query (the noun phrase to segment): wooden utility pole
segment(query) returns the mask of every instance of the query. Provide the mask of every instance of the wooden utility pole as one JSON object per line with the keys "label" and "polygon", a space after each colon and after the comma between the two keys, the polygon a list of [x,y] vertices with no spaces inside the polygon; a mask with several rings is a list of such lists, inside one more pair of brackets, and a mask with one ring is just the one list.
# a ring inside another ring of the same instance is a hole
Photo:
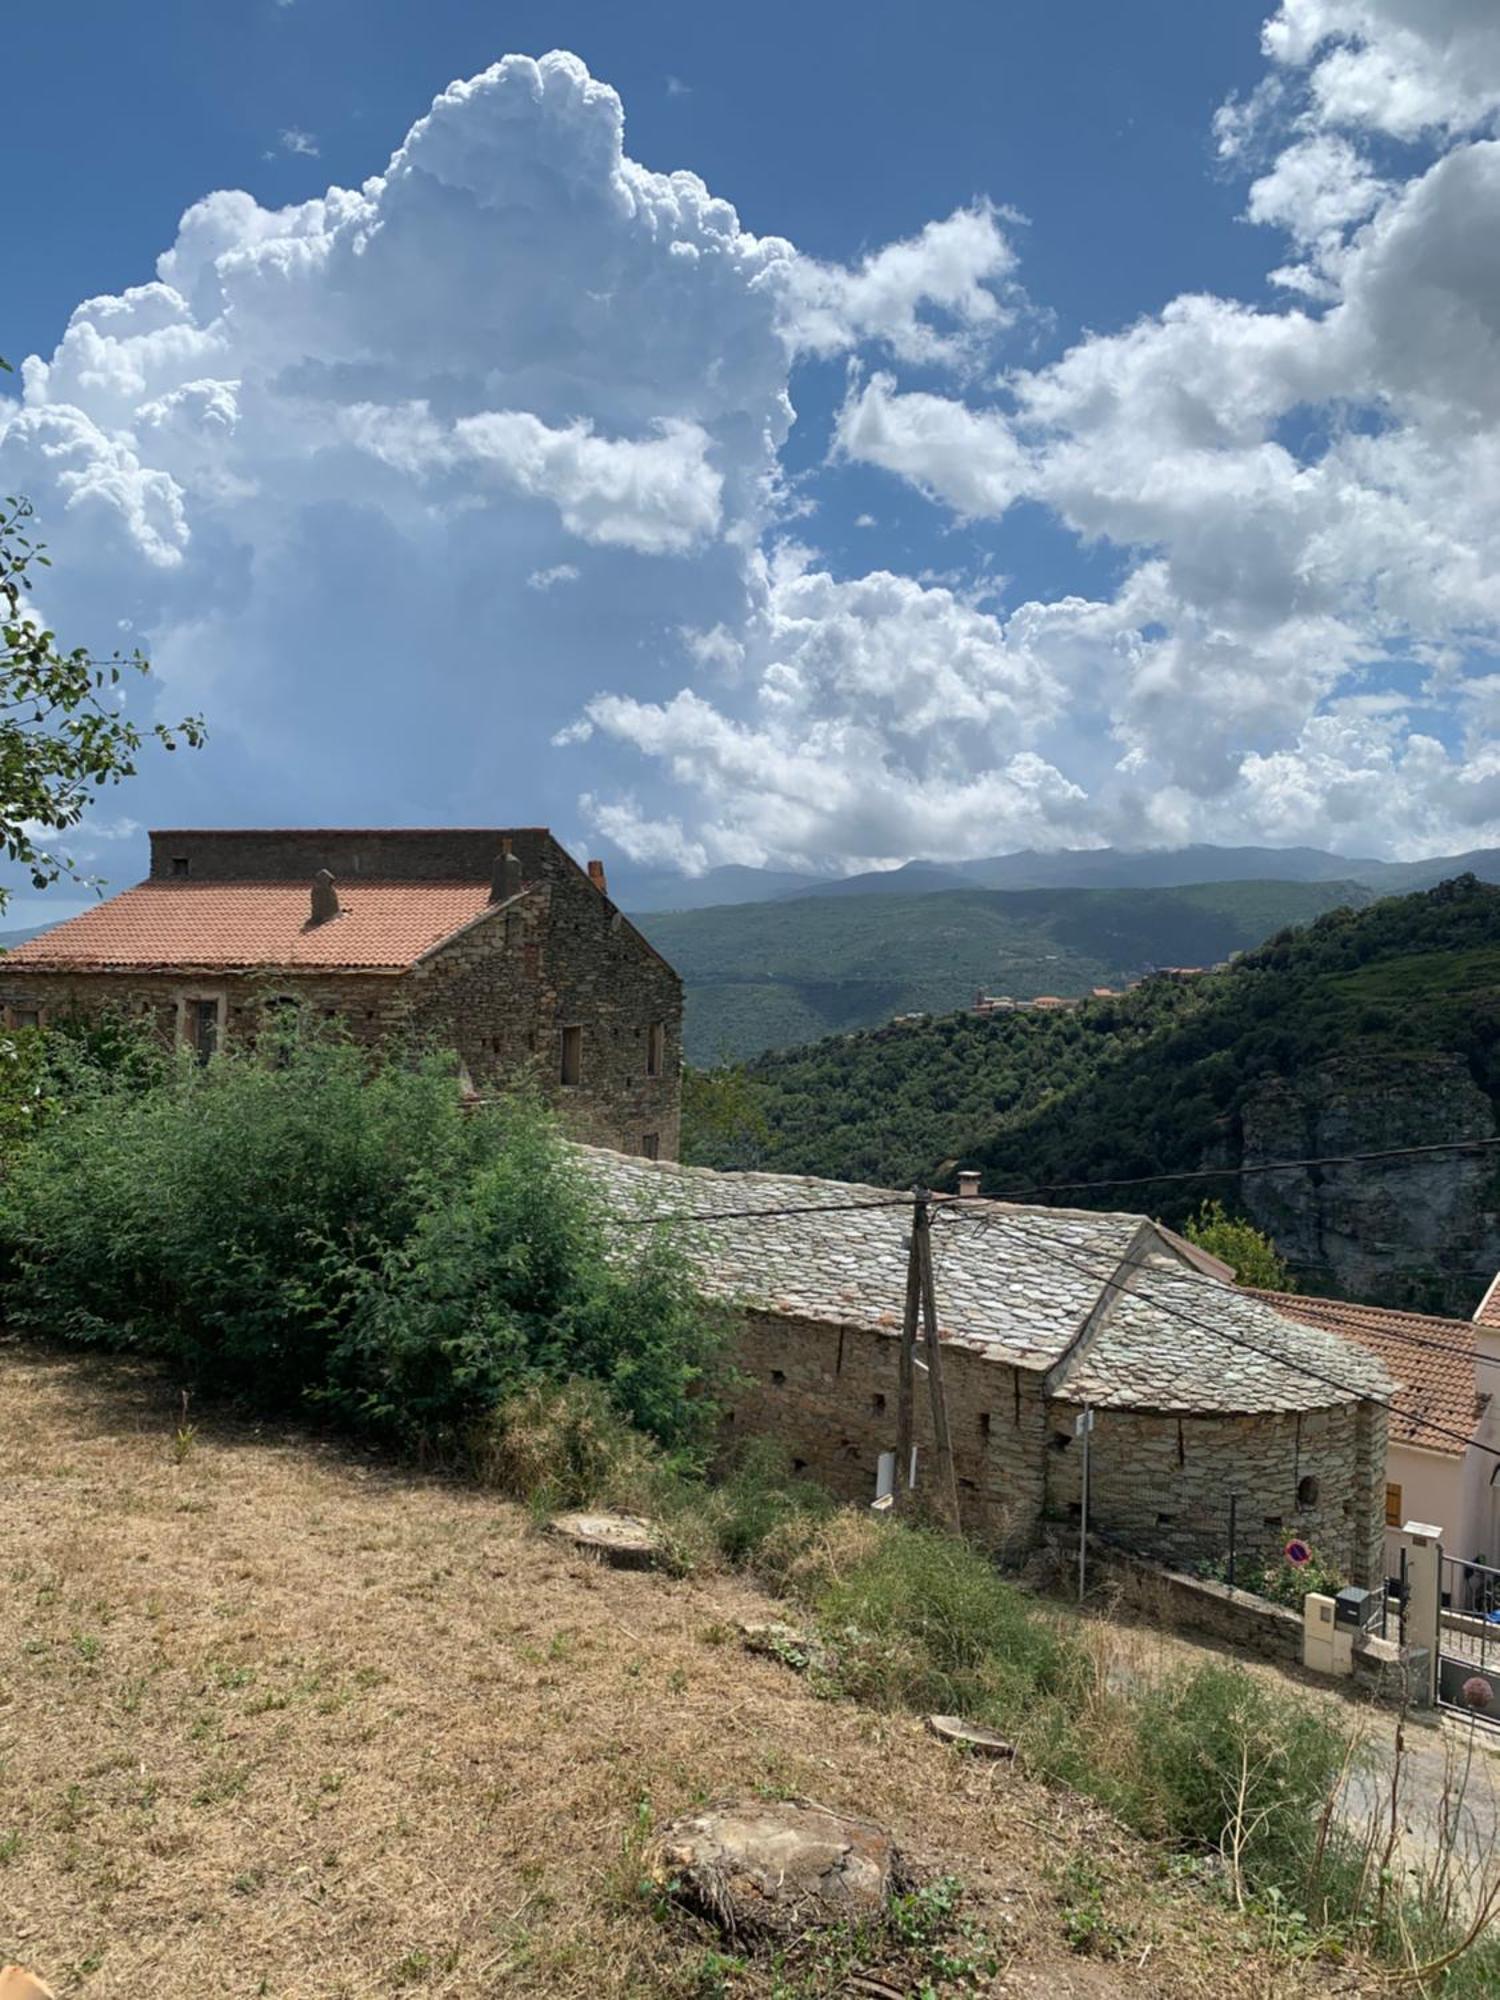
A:
{"label": "wooden utility pole", "polygon": [[910,1234],[907,1280],[899,1359],[896,1461],[892,1500],[893,1507],[899,1511],[908,1503],[912,1481],[912,1455],[914,1447],[914,1400],[915,1344],[921,1298],[921,1253],[916,1226]]}
{"label": "wooden utility pole", "polygon": [[944,1388],[931,1249],[930,1196],[926,1189],[917,1189],[914,1201],[913,1243],[919,1269],[922,1314],[938,1476],[942,1483],[943,1499],[952,1528],[959,1533],[961,1526],[956,1474]]}

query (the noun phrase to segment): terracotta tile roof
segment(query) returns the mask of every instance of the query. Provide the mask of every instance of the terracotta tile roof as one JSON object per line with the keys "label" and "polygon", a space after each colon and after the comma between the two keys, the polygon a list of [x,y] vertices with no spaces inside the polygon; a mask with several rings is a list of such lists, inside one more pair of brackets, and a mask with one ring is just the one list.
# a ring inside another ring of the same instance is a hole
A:
{"label": "terracotta tile roof", "polygon": [[[1251,1290],[1250,1295],[1266,1301],[1284,1314],[1354,1341],[1375,1354],[1399,1384],[1390,1417],[1391,1438],[1455,1457],[1463,1456],[1464,1445],[1419,1421],[1425,1418],[1465,1437],[1473,1434],[1481,1406],[1472,1322],[1307,1296]],[[1416,1340],[1436,1343],[1432,1346],[1413,1345]]]}
{"label": "terracotta tile roof", "polygon": [[490,908],[490,886],[483,882],[361,882],[337,883],[341,915],[315,927],[309,924],[310,886],[300,882],[145,882],[18,947],[5,960],[5,970],[64,971],[193,968],[246,971],[257,967],[400,970]]}
{"label": "terracotta tile roof", "polygon": [[[1241,1413],[1321,1408],[1391,1392],[1390,1379],[1366,1351],[1327,1333],[1294,1323],[1246,1294],[1182,1265],[1172,1245],[1159,1236],[1148,1268],[1132,1265],[1124,1292],[1113,1281],[1148,1221],[1138,1215],[955,1201],[934,1225],[934,1266],[941,1338],[1002,1363],[1040,1374],[1066,1364],[1054,1387],[1058,1399],[1120,1408]],[[726,1173],[578,1146],[576,1156],[637,1243],[636,1217],[719,1217],[680,1228],[677,1239],[706,1291],[742,1306],[890,1335],[899,1334],[906,1278],[909,1193],[774,1173]],[[1103,1307],[1101,1330],[1070,1364],[1076,1337]]]}
{"label": "terracotta tile roof", "polygon": [[1500,1274],[1491,1283],[1473,1317],[1475,1323],[1491,1328],[1500,1327]]}

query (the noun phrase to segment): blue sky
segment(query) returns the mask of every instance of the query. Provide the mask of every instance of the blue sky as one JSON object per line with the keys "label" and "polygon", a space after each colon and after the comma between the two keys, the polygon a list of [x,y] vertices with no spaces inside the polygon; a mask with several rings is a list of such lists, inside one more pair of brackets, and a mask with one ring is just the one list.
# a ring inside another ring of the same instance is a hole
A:
{"label": "blue sky", "polygon": [[135,874],[144,822],[545,820],[580,847],[691,872],[725,860],[830,870],[1033,845],[1249,840],[1416,854],[1500,841],[1496,553],[1500,22],[1486,0],[1154,0],[1154,4],[701,7],[240,0],[224,5],[60,1],[9,26],[12,156],[37,163],[13,238],[0,352],[38,359],[0,415],[0,476],[34,496],[57,564],[40,609],[69,641],[145,643],[159,667],[161,713],[203,708],[212,743],[108,798],[71,848],[112,882]]}

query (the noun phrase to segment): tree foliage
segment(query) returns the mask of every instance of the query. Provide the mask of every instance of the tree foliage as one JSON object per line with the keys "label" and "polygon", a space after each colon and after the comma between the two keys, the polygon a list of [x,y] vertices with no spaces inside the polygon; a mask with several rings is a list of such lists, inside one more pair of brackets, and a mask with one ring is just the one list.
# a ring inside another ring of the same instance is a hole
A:
{"label": "tree foliage", "polygon": [[1191,1241],[1231,1266],[1237,1283],[1265,1290],[1287,1292],[1297,1289],[1291,1274],[1272,1239],[1247,1219],[1229,1214],[1221,1200],[1206,1200],[1186,1223],[1184,1232]]}
{"label": "tree foliage", "polygon": [[[149,664],[139,651],[99,659],[85,647],[64,652],[30,605],[36,570],[51,566],[44,550],[31,536],[32,506],[24,497],[9,497],[0,502],[0,843],[9,859],[25,868],[38,889],[76,872],[71,858],[52,844],[53,838],[78,825],[99,791],[135,776],[143,745],[152,737],[169,752],[182,743],[196,748],[204,739],[202,720],[194,715],[173,726],[158,722],[143,728],[128,716],[123,705],[132,678],[150,675]],[[5,907],[8,892],[0,885],[0,911]]]}
{"label": "tree foliage", "polygon": [[312,1407],[355,1429],[419,1448],[455,1448],[498,1402],[533,1382],[580,1376],[599,1382],[626,1417],[675,1450],[704,1436],[713,1407],[698,1391],[719,1339],[720,1318],[694,1295],[684,1264],[650,1231],[611,1247],[590,1188],[541,1111],[519,1100],[466,1114],[450,1058],[391,1061],[371,1073],[365,1053],[329,1034],[286,1026],[270,1050],[225,1052],[203,1067],[184,1057],[157,1079],[120,1065],[75,1071],[64,1103],[18,1152],[0,1186],[3,1303],[10,1323],[69,1339],[160,1355],[198,1386],[240,1394],[262,1408]]}

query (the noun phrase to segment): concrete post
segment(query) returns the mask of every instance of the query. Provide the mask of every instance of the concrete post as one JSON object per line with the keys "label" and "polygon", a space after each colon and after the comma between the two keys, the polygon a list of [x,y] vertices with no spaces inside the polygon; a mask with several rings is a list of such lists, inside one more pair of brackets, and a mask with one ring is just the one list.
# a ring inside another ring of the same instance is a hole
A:
{"label": "concrete post", "polygon": [[1424,1705],[1431,1705],[1437,1698],[1441,1605],[1442,1571],[1441,1526],[1410,1521],[1403,1524],[1402,1533],[1408,1538],[1407,1565],[1408,1602],[1405,1635],[1407,1648],[1426,1649]]}

